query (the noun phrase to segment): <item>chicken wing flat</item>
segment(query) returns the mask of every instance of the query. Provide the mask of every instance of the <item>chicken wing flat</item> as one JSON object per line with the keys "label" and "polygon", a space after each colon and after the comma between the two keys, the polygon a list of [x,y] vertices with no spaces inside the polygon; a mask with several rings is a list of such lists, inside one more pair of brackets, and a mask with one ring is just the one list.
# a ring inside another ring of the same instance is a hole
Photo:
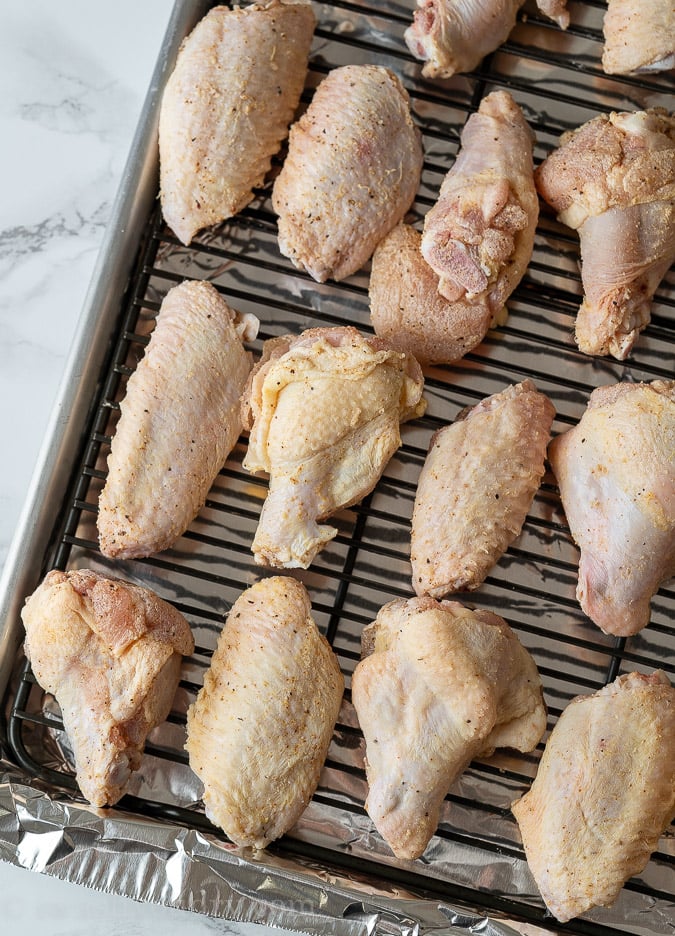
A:
{"label": "chicken wing flat", "polygon": [[[425,62],[421,73],[428,78],[445,78],[471,71],[478,66],[482,59],[503,44],[515,25],[517,13],[525,0],[417,0],[418,8],[413,17],[413,22],[404,35],[407,44],[413,55]],[[569,15],[566,9],[566,0],[537,0],[540,10],[564,29],[569,23]]]}
{"label": "chicken wing flat", "polygon": [[202,689],[188,711],[186,747],[190,765],[204,785],[204,803],[207,816],[237,844],[261,849],[293,826],[307,806],[317,786],[341,703],[345,683],[337,659],[312,619],[309,597],[303,585],[290,577],[276,576],[260,580],[237,599],[228,615]]}
{"label": "chicken wing flat", "polygon": [[604,45],[602,60],[603,70],[608,74],[625,74],[669,70],[675,66],[675,5],[672,0],[651,0],[647,3],[642,0],[608,0],[608,7],[603,21]]}
{"label": "chicken wing flat", "polygon": [[504,321],[506,316],[505,302],[522,278],[532,255],[539,205],[534,183],[533,134],[520,109],[508,92],[496,91],[484,98],[477,112],[470,117],[462,131],[460,152],[442,184],[438,200],[426,215],[421,247],[423,256],[439,277],[439,292],[449,300],[475,306],[475,319],[482,318],[484,334],[491,324]]}
{"label": "chicken wing flat", "polygon": [[167,82],[160,109],[159,130],[161,203],[165,220],[183,243],[188,245],[198,231],[235,215],[253,199],[253,189],[262,185],[274,155],[285,138],[299,102],[306,75],[315,19],[310,3],[268,0],[245,7],[216,6],[202,19],[181,46],[174,71]]}
{"label": "chicken wing flat", "polygon": [[558,436],[549,445],[549,460],[559,486],[562,502],[573,537],[580,549],[577,597],[585,613],[606,633],[622,636],[635,634],[650,622],[650,601],[662,582],[675,574],[675,381],[655,381],[651,383],[624,383],[598,388],[591,394],[588,406],[577,426]]}
{"label": "chicken wing flat", "polygon": [[84,796],[95,806],[114,805],[126,791],[132,772],[139,769],[147,734],[168,717],[178,684],[182,657],[193,652],[194,644],[189,625],[179,612],[148,589],[87,570],[64,572],[53,570],[27,600],[21,613],[26,632],[25,649],[38,683],[55,697],[61,708],[64,727],[73,749],[78,784]]}
{"label": "chicken wing flat", "polygon": [[203,505],[209,489],[241,432],[240,398],[253,361],[241,342],[256,337],[258,322],[254,315],[237,315],[210,283],[186,281],[170,290],[163,301],[147,350],[128,382],[108,460],[108,477],[99,499],[98,528],[101,552],[110,557],[129,558],[149,555],[170,547],[188,526]]}
{"label": "chicken wing flat", "polygon": [[342,280],[361,268],[369,259],[379,241],[404,217],[415,197],[419,185],[423,159],[421,135],[411,117],[409,96],[397,76],[387,68],[371,65],[350,65],[334,69],[320,84],[306,113],[291,127],[288,154],[273,189],[273,207],[278,215],[279,248],[299,269],[306,270],[316,281]]}
{"label": "chicken wing flat", "polygon": [[454,780],[476,756],[487,756],[500,746],[529,752],[537,745],[546,728],[546,714],[540,678],[534,661],[505,622],[495,614],[480,610],[473,611],[456,602],[438,602],[429,598],[398,599],[382,607],[375,622],[364,629],[361,643],[365,651],[352,676],[352,698],[366,742],[366,768],[369,787],[366,810],[396,856],[411,859],[421,856],[437,826],[442,803]]}
{"label": "chicken wing flat", "polygon": [[625,360],[650,318],[651,303],[658,285],[675,258],[675,119],[660,107],[644,111],[602,114],[561,139],[561,146],[549,155],[537,169],[534,177],[541,196],[554,208],[560,221],[579,232],[584,299],[577,313],[576,340],[580,350],[593,355],[609,355]]}
{"label": "chicken wing flat", "polygon": [[417,361],[376,338],[365,338],[354,327],[313,328],[296,337],[286,336],[266,342],[260,362],[254,368],[242,403],[245,427],[250,429],[249,445],[243,464],[250,472],[269,472],[269,488],[252,546],[256,563],[282,568],[307,568],[319,550],[337,534],[337,529],[317,522],[362,499],[375,485],[390,458],[401,444],[399,423],[424,413],[422,372]]}
{"label": "chicken wing flat", "polygon": [[675,815],[675,692],[664,673],[658,671],[650,675],[628,673],[592,695],[578,697],[566,707],[549,737],[532,789],[511,807],[519,824],[528,863],[546,905],[559,921],[565,922],[596,906],[609,906],[615,901],[624,883],[645,867],[661,836]]}
{"label": "chicken wing flat", "polygon": [[419,480],[412,516],[411,545],[412,583],[417,594],[439,598],[452,592],[477,588],[507,548],[520,533],[544,472],[546,452],[555,411],[549,399],[528,379],[487,398],[461,415],[456,422],[434,433]]}

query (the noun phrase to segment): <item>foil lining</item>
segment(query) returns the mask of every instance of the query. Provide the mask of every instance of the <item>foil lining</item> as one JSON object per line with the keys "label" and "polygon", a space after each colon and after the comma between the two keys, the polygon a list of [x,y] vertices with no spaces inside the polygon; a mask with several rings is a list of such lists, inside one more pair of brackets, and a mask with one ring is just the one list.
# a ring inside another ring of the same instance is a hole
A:
{"label": "foil lining", "polygon": [[[240,592],[264,573],[252,560],[250,547],[267,483],[240,468],[246,440],[239,441],[200,514],[172,550],[145,561],[109,562],[96,552],[95,511],[124,382],[141,355],[163,296],[181,278],[209,279],[240,312],[254,312],[263,322],[254,353],[266,337],[319,325],[350,323],[368,331],[367,268],[343,284],[315,284],[279,255],[268,187],[242,215],[182,248],[163,226],[157,211],[148,221],[148,237],[111,367],[81,469],[67,530],[57,553],[69,568],[88,566],[150,587],[187,614],[198,648],[185,664],[172,715],[148,738],[147,753],[120,808],[98,811],[82,801],[74,781],[71,754],[56,702],[37,687],[19,654],[4,707],[8,732],[0,759],[0,857],[15,864],[98,889],[233,920],[265,923],[307,933],[365,934],[480,933],[485,936],[532,935],[555,931],[528,870],[510,804],[528,789],[542,750],[523,756],[502,752],[471,765],[449,792],[437,832],[421,860],[406,862],[394,859],[364,810],[366,790],[363,741],[349,697],[349,680],[359,654],[360,633],[387,600],[411,595],[408,541],[415,486],[432,432],[479,399],[527,376],[552,398],[557,414],[553,432],[561,432],[578,420],[595,385],[673,375],[675,276],[670,270],[657,294],[650,325],[627,362],[584,357],[571,338],[580,293],[578,239],[543,210],[530,269],[509,303],[509,320],[456,366],[426,371],[426,416],[402,427],[403,444],[371,496],[335,518],[340,533],[301,577],[310,592],[316,622],[330,638],[348,683],[345,699],[317,793],[298,824],[282,842],[255,856],[236,848],[205,819],[200,788],[184,753],[185,714],[199,687],[227,612]],[[425,164],[420,192],[408,219],[419,225],[456,155],[461,128],[482,97],[499,86],[512,92],[535,131],[537,163],[556,145],[560,134],[603,111],[672,105],[672,76],[609,80],[599,67],[602,2],[571,0],[572,26],[563,34],[527,3],[511,38],[474,74],[436,82],[423,81],[402,40],[414,2],[357,2],[314,5],[319,19],[305,99],[330,67],[355,62],[384,64],[396,70],[410,91],[414,115],[424,134]],[[548,475],[537,495],[522,534],[468,602],[503,615],[536,658],[544,682],[550,727],[572,697],[601,687],[612,670],[665,668],[673,680],[675,593],[665,587],[653,601],[652,625],[622,648],[585,618],[575,599],[577,553],[567,528],[553,479]],[[670,829],[644,872],[625,887],[614,906],[585,913],[581,930],[570,922],[563,931],[671,935],[675,930],[675,840]]]}

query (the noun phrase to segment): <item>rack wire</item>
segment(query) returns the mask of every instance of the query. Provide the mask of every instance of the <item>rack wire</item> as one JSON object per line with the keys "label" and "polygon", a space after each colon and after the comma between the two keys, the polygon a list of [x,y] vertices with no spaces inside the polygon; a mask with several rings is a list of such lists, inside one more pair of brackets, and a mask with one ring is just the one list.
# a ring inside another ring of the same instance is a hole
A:
{"label": "rack wire", "polygon": [[[529,756],[505,752],[472,764],[449,793],[432,849],[422,862],[397,862],[373,832],[364,809],[363,741],[350,700],[350,678],[359,656],[360,633],[389,599],[412,596],[408,553],[411,515],[417,480],[432,432],[484,397],[529,376],[556,406],[555,434],[577,422],[594,387],[622,380],[672,379],[675,356],[675,274],[671,269],[656,295],[651,321],[627,363],[580,354],[571,335],[581,294],[577,238],[542,207],[532,262],[509,303],[510,319],[456,365],[425,370],[426,415],[402,427],[403,443],[371,496],[334,518],[340,534],[300,576],[309,589],[316,620],[338,656],[347,684],[343,707],[318,791],[299,827],[270,848],[394,881],[419,893],[466,903],[551,929],[600,936],[622,930],[599,911],[561,927],[547,915],[540,899],[521,883],[527,876],[520,838],[508,806],[531,784],[544,742]],[[262,331],[251,347],[257,354],[266,338],[319,325],[353,324],[369,334],[368,267],[343,283],[316,284],[279,254],[269,186],[238,217],[183,247],[164,224],[158,207],[152,213],[89,425],[83,427],[82,453],[48,567],[63,568],[88,566],[146,584],[183,611],[193,626],[198,648],[186,665],[169,724],[151,735],[145,756],[159,776],[185,777],[190,773],[184,748],[185,712],[200,687],[226,613],[240,592],[265,572],[253,563],[250,546],[266,489],[266,479],[249,475],[241,466],[246,440],[241,438],[213,486],[204,509],[172,550],[146,559],[113,564],[99,554],[95,526],[98,497],[106,476],[106,460],[127,379],[142,355],[164,294],[183,278],[209,279],[236,309],[258,315]],[[535,163],[555,146],[561,133],[602,112],[668,104],[675,86],[669,76],[610,78],[600,68],[604,1],[570,2],[572,24],[564,34],[527,3],[509,40],[472,74],[437,82],[424,81],[402,38],[411,16],[409,3],[353,1],[317,5],[319,17],[304,102],[329,69],[354,62],[386,64],[398,71],[411,96],[414,117],[423,130],[425,158],[421,187],[409,219],[419,225],[456,156],[461,128],[488,91],[505,87],[522,107],[536,135]],[[604,636],[582,613],[575,598],[577,558],[552,476],[547,473],[520,536],[468,602],[503,615],[534,656],[544,682],[550,729],[573,696],[593,692],[624,671],[661,669],[675,679],[675,592],[669,583],[655,597],[650,627],[628,640]],[[9,722],[9,740],[18,763],[47,784],[77,793],[57,705],[38,687],[27,663],[20,660]],[[185,801],[165,789],[145,787],[142,774],[123,803],[127,809],[219,833],[206,819],[198,797]],[[675,849],[668,833],[643,874],[627,883],[623,899],[672,907],[675,896]],[[491,871],[503,861],[521,867],[509,893],[495,886]],[[314,830],[327,814],[346,833],[329,845]],[[465,864],[447,858],[457,850]]]}

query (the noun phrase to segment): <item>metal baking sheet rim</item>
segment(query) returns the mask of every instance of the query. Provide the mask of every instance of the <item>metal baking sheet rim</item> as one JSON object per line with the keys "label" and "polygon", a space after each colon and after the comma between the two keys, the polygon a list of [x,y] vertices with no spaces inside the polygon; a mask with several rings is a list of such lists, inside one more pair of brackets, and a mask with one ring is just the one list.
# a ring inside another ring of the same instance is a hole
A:
{"label": "metal baking sheet rim", "polygon": [[[427,899],[392,896],[316,868],[312,871],[263,854],[264,861],[249,860],[197,831],[111,810],[101,810],[69,800],[65,794],[39,789],[21,769],[6,757],[4,719],[0,724],[0,859],[20,867],[105,892],[234,921],[261,923],[308,934],[334,933],[340,936],[367,934],[439,934],[480,933],[484,936],[512,936],[522,930]],[[156,194],[158,162],[154,145],[161,91],[183,38],[209,8],[205,0],[176,0],[166,31],[80,318],[50,421],[0,581],[0,699],[5,696],[21,635],[19,623],[21,604],[43,575],[53,533],[79,446],[78,428],[84,423],[139,246],[138,237]]]}

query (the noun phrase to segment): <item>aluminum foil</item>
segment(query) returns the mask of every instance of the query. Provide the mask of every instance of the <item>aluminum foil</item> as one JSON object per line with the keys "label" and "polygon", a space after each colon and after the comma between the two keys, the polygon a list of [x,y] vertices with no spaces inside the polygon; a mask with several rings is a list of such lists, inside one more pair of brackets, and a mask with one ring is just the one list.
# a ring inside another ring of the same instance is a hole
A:
{"label": "aluminum foil", "polygon": [[[214,281],[238,310],[259,315],[262,337],[345,321],[369,329],[367,268],[343,284],[315,284],[279,256],[268,189],[239,217],[183,248],[153,219],[128,318],[119,327],[111,397],[99,400],[98,444],[83,456],[77,522],[68,526],[68,567],[87,566],[149,586],[187,614],[198,649],[185,663],[172,717],[151,734],[141,770],[133,777],[126,809],[97,810],[82,801],[74,784],[71,754],[56,702],[23,676],[19,657],[4,707],[10,731],[0,755],[0,856],[9,862],[102,890],[234,920],[261,922],[309,933],[367,934],[478,933],[493,936],[554,931],[527,866],[509,805],[529,787],[542,749],[523,757],[504,752],[470,766],[452,787],[437,833],[420,861],[395,860],[365,813],[364,746],[347,692],[317,794],[297,825],[282,842],[257,855],[235,848],[204,817],[200,785],[184,757],[185,713],[200,684],[225,616],[239,593],[263,574],[249,550],[266,485],[241,469],[244,442],[237,446],[209,495],[206,506],[174,548],[147,561],[109,562],[96,552],[95,508],[105,472],[106,440],[115,430],[115,405],[144,346],[163,295],[181,277]],[[577,239],[543,211],[529,272],[509,303],[510,318],[457,366],[426,371],[427,415],[402,427],[403,444],[373,494],[361,505],[337,515],[338,536],[300,577],[308,586],[318,627],[329,634],[348,683],[358,656],[361,631],[388,599],[410,596],[409,527],[416,482],[432,432],[481,398],[529,375],[556,405],[555,433],[577,421],[593,387],[622,379],[647,380],[673,373],[675,284],[672,270],[656,296],[653,322],[627,362],[586,358],[574,346],[571,330],[580,292]],[[571,2],[572,25],[566,34],[549,25],[528,2],[510,40],[473,75],[426,83],[406,50],[402,34],[412,15],[413,0],[315,5],[319,18],[307,94],[329,68],[349,62],[374,62],[394,68],[411,91],[414,115],[424,132],[425,170],[410,220],[419,224],[456,156],[461,128],[482,95],[499,86],[511,90],[535,130],[537,162],[556,144],[560,134],[603,111],[671,104],[669,77],[620,80],[603,77],[599,65],[602,4]],[[577,553],[569,535],[553,479],[546,477],[521,535],[469,602],[503,615],[536,658],[544,683],[551,724],[571,698],[603,685],[614,656],[621,670],[673,667],[675,594],[663,588],[653,603],[652,625],[630,641],[626,655],[583,616],[575,599]],[[659,843],[659,855],[622,892],[614,907],[584,914],[584,933],[595,925],[652,936],[675,933],[675,841],[669,831]]]}

